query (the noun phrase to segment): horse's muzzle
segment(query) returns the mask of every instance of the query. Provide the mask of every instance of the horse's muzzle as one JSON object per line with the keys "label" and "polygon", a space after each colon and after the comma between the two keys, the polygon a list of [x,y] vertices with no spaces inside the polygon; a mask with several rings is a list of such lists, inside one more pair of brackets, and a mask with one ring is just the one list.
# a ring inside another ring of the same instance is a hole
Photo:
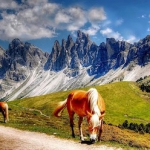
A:
{"label": "horse's muzzle", "polygon": [[96,139],[90,139],[91,144],[94,144],[96,141]]}
{"label": "horse's muzzle", "polygon": [[95,134],[91,134],[90,137],[90,141],[92,144],[96,142],[97,138],[97,135]]}

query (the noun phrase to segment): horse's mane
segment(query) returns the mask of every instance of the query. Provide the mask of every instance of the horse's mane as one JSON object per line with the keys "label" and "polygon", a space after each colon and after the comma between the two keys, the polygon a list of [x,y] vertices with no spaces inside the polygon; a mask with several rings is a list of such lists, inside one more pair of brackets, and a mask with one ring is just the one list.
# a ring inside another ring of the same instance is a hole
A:
{"label": "horse's mane", "polygon": [[101,115],[100,110],[99,111],[97,100],[98,102],[98,93],[96,89],[94,88],[90,88],[87,92],[88,96],[88,100],[90,104],[91,113],[92,112],[93,112],[97,114],[99,117]]}

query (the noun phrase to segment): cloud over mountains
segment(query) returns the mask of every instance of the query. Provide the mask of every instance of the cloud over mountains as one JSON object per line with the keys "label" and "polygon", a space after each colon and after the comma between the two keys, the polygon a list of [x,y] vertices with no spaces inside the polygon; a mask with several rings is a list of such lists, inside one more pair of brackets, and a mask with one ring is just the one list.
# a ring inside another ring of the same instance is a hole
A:
{"label": "cloud over mountains", "polygon": [[[49,38],[53,37],[57,34],[56,30],[60,30],[75,31],[83,27],[87,24],[89,24],[89,29],[88,34],[94,34],[90,30],[91,29],[97,32],[99,28],[98,27],[98,23],[106,19],[107,17],[103,8],[101,7],[92,8],[88,10],[84,10],[84,9],[78,6],[63,7],[63,6],[57,3],[52,3],[47,0],[31,0],[33,1],[27,0],[18,1],[6,0],[8,1],[2,0],[1,3],[0,7],[1,11],[0,16],[0,25],[1,23],[0,30],[0,37],[3,37],[3,40],[11,40],[14,38],[20,38],[26,40],[35,39],[39,39],[44,37],[48,37]],[[94,27],[97,26],[97,28]]]}

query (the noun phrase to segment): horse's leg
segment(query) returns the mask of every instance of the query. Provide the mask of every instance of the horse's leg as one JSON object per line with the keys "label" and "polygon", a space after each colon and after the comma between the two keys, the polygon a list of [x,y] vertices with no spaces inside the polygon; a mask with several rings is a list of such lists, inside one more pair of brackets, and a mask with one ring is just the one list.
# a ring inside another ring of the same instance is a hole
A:
{"label": "horse's leg", "polygon": [[4,123],[8,122],[7,121],[6,118],[6,114],[4,110],[2,110],[2,114],[4,118]]}
{"label": "horse's leg", "polygon": [[101,135],[103,131],[103,120],[101,120],[101,124],[99,130],[98,141],[102,140],[101,139]]}
{"label": "horse's leg", "polygon": [[84,141],[84,138],[82,130],[82,125],[83,117],[79,117],[78,127],[79,129],[80,137],[81,141]]}
{"label": "horse's leg", "polygon": [[69,112],[70,122],[70,126],[72,130],[72,137],[75,138],[74,127],[73,116],[74,118],[74,112],[70,113]]}

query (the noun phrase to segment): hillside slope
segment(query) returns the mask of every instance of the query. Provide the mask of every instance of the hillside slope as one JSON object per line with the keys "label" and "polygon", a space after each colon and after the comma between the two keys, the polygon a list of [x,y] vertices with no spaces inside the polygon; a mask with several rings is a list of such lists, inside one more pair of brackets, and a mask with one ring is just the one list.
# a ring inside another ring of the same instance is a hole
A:
{"label": "hillside slope", "polygon": [[[115,125],[117,125],[127,119],[131,122],[134,120],[135,122],[140,123],[141,121],[144,123],[148,123],[150,120],[149,121],[150,115],[150,109],[149,111],[150,105],[150,97],[146,97],[149,96],[144,94],[138,87],[134,82],[116,82],[118,83],[113,83],[100,86],[95,86],[95,87],[102,96],[104,98],[106,105],[106,112],[107,116],[105,119],[107,123],[111,123]],[[12,103],[22,107],[33,108],[41,110],[44,114],[49,115],[51,115],[52,112],[57,103],[66,99],[70,91],[61,91],[63,92],[58,92],[46,95],[33,97],[15,101],[11,102]],[[91,87],[85,87],[87,88],[83,88],[81,89],[87,90]]]}
{"label": "hillside slope", "polygon": [[[145,133],[144,135],[131,131],[125,129],[123,130],[117,127],[117,126],[121,124],[126,120],[130,123],[136,123],[140,124],[142,123],[145,125],[150,122],[149,117],[150,119],[150,110],[149,112],[150,104],[150,97],[143,92],[138,88],[134,82],[116,82],[118,83],[113,83],[100,86],[95,86],[104,99],[106,104],[106,115],[104,119],[105,123],[104,129],[104,133],[102,135],[102,141],[109,142],[112,144],[111,140],[112,141],[123,144],[122,146],[129,146],[141,148],[150,148],[149,145],[150,134]],[[53,110],[54,110],[58,103],[66,98],[71,91],[61,91],[63,92],[58,92],[46,95],[27,98],[19,100],[8,102],[10,109],[10,122],[6,125],[9,126],[16,127],[20,129],[25,129],[33,131],[44,132],[49,134],[63,137],[67,138],[71,138],[71,133],[69,124],[69,120],[66,108],[61,118],[57,118],[52,115]],[[84,133],[88,138],[88,132],[87,128],[88,126],[85,118],[83,125]],[[75,115],[75,132],[78,136],[78,127],[77,123],[79,118]],[[91,87],[87,87],[83,90],[87,90]],[[77,135],[77,141],[79,138]],[[128,149],[132,147],[127,147]]]}

